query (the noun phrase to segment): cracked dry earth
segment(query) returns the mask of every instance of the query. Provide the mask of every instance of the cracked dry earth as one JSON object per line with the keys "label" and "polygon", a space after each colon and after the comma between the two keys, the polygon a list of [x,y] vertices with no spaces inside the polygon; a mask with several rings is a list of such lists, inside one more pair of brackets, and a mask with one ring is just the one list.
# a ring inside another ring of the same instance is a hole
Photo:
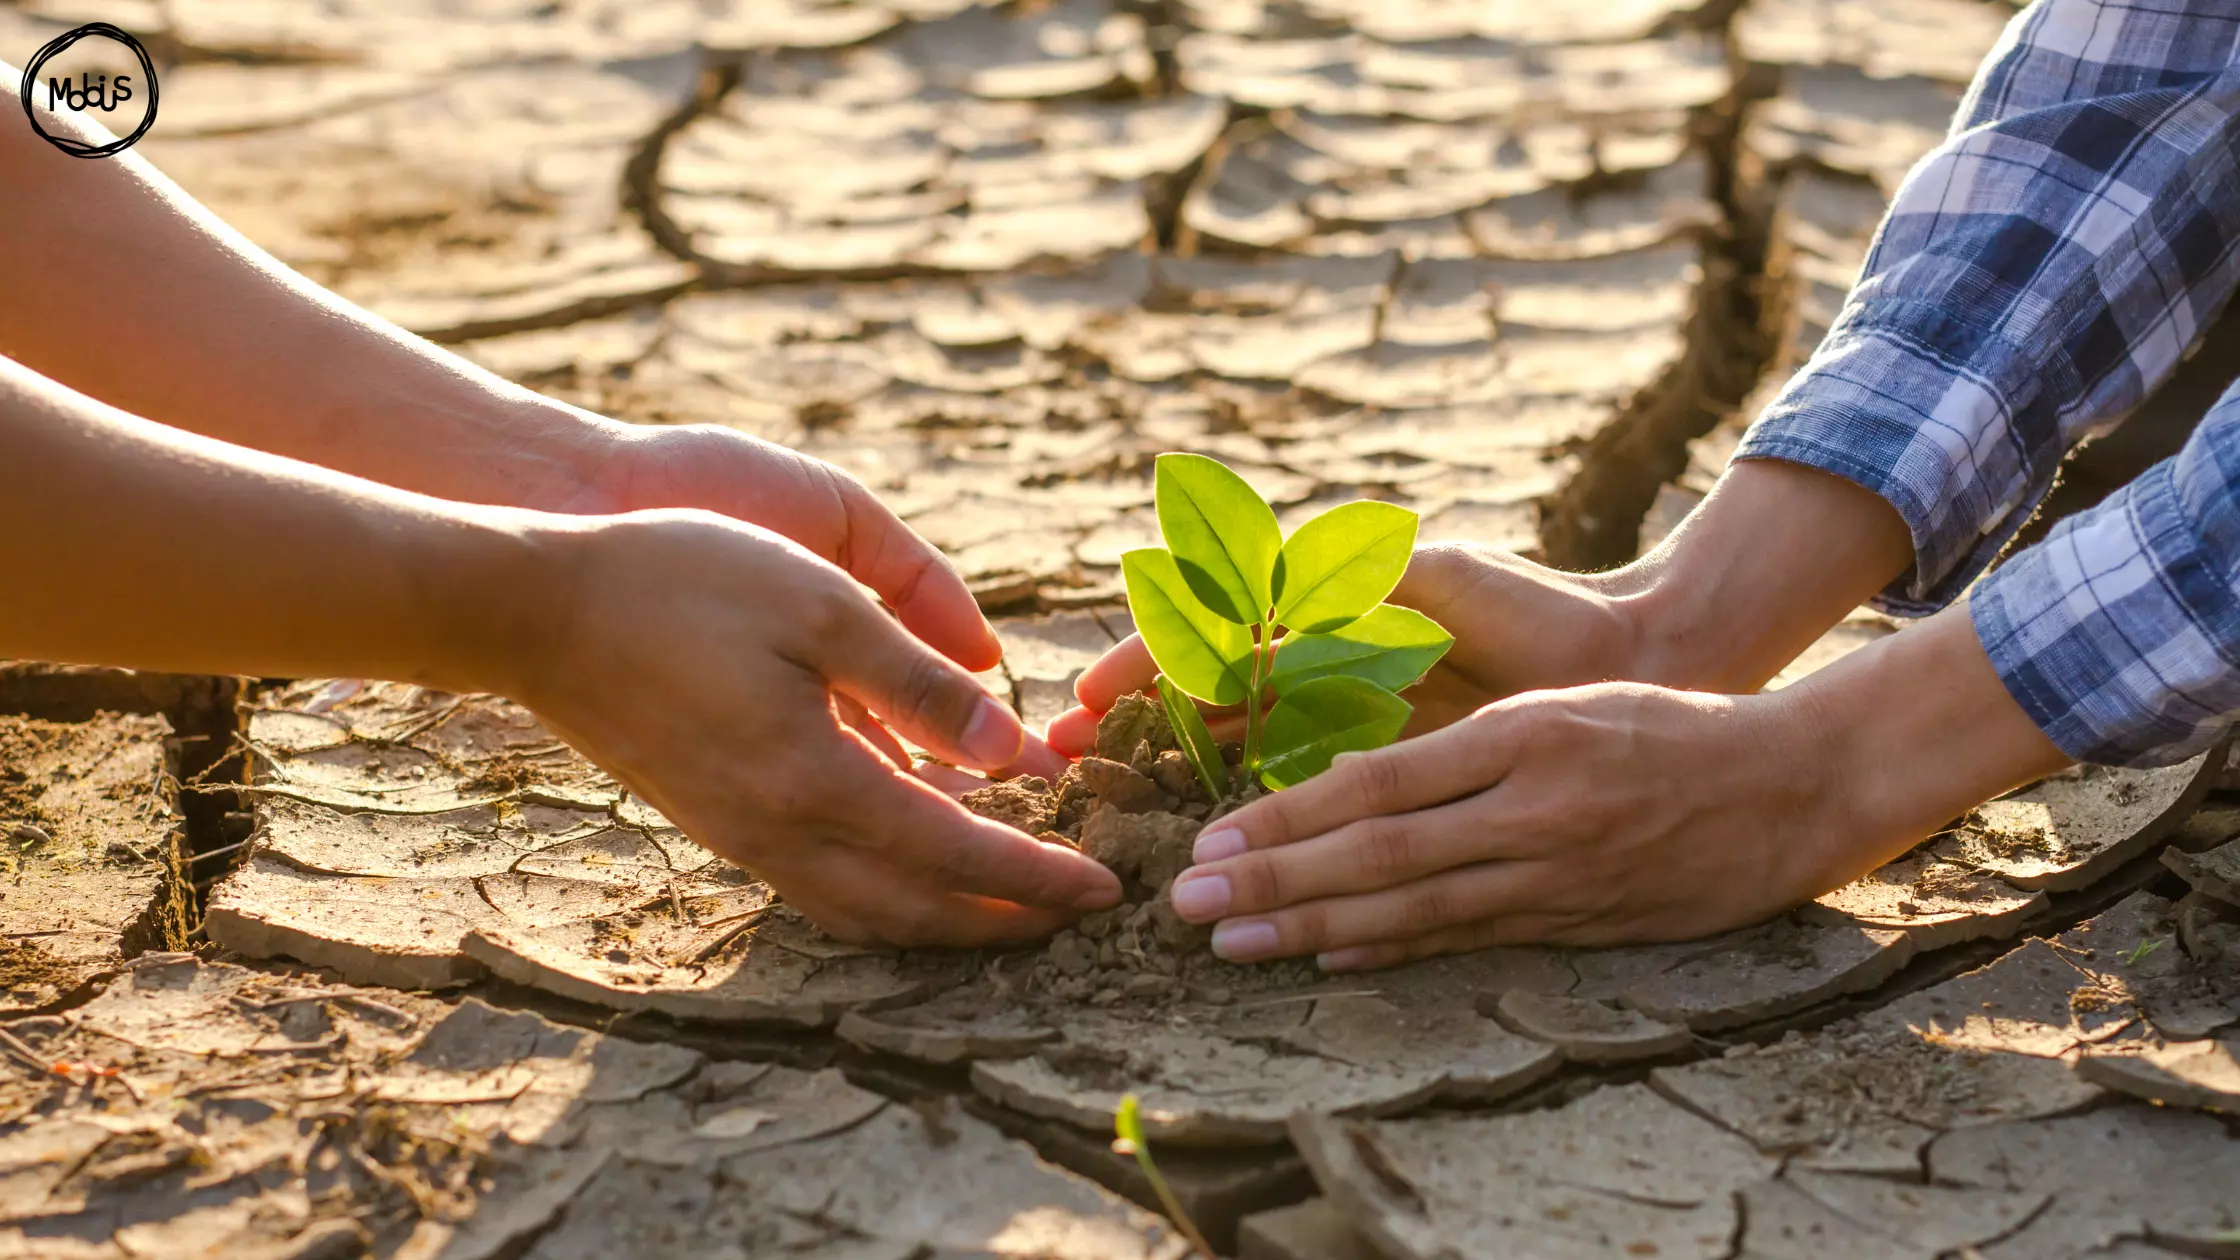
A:
{"label": "cracked dry earth", "polygon": [[[23,665],[1,669],[0,974],[0,1257],[510,1257],[567,1255],[1180,1257],[1134,1166],[1106,1150],[1112,1106],[1131,1090],[1183,1204],[1224,1251],[1269,1260],[1442,1257],[1984,1257],[1988,1260],[2240,1254],[2240,799],[2223,750],[2167,771],[2074,771],[1984,806],[1902,859],[1774,922],[1702,943],[1595,951],[1504,949],[1330,981],[1303,967],[1228,968],[1161,908],[1195,806],[1154,728],[1115,726],[1078,784],[995,789],[982,809],[1074,840],[1127,869],[1131,904],[1023,954],[880,953],[836,944],[634,800],[508,702],[381,684],[302,683],[249,694]],[[426,0],[26,0],[0,5],[0,45],[13,60],[72,23],[117,20],[165,57],[163,118],[140,151],[305,273],[521,382],[633,421],[717,421],[827,457],[861,476],[953,557],[999,622],[1008,657],[985,681],[1037,723],[1065,707],[1073,674],[1128,631],[1116,557],[1153,538],[1149,457],[1179,447],[1223,457],[1290,523],[1343,498],[1383,497],[1423,512],[1424,531],[1580,566],[1620,561],[1668,530],[1722,467],[1741,427],[1826,328],[1895,180],[1941,133],[1969,73],[2011,9],[1974,0],[1496,5],[1427,0],[495,0],[470,6]],[[249,752],[236,807],[179,780],[213,762],[210,730]],[[1865,612],[1830,633],[1787,678],[1890,631]]]}

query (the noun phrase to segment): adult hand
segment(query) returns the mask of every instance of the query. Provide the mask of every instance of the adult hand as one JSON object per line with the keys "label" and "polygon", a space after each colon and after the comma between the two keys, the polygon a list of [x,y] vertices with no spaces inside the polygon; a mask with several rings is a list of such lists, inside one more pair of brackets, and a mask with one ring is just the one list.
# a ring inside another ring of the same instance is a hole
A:
{"label": "adult hand", "polygon": [[1180,916],[1215,923],[1214,951],[1235,962],[1312,954],[1333,971],[1385,966],[1432,954],[1514,942],[1591,945],[1693,938],[1761,920],[1890,860],[1971,805],[2067,763],[2007,694],[1977,642],[1963,606],[1861,650],[1791,688],[1767,696],[1716,696],[1625,682],[1529,693],[1493,704],[1442,730],[1377,751],[1343,756],[1326,775],[1258,801],[1208,827],[1171,896]]}
{"label": "adult hand", "polygon": [[[1904,569],[1912,550],[1903,519],[1879,497],[1839,477],[1777,461],[1757,460],[1733,466],[1702,506],[1666,542],[1622,569],[1594,575],[1565,574],[1506,553],[1461,545],[1420,550],[1391,600],[1421,610],[1453,633],[1457,643],[1426,680],[1406,696],[1417,709],[1409,733],[1438,729],[1491,701],[1523,691],[1623,679],[1691,690],[1755,691],[1828,629]],[[1049,739],[1060,750],[1076,756],[1093,742],[1095,721],[1117,697],[1150,684],[1154,669],[1140,642],[1130,639],[1091,667],[1076,685],[1083,706],[1052,721]]]}
{"label": "adult hand", "polygon": [[[1017,761],[1027,738],[1016,717],[962,669],[896,623],[842,568],[768,529],[699,511],[661,511],[593,519],[559,529],[568,591],[551,644],[523,663],[508,688],[576,746],[709,849],[757,873],[827,930],[846,939],[904,945],[968,945],[1036,939],[1083,912],[1115,904],[1120,890],[1110,873],[1089,858],[978,817],[904,770],[842,719],[837,706],[857,705],[908,739],[955,763],[993,770]],[[946,568],[903,538],[883,536],[832,482],[790,501],[783,477],[765,482],[767,501],[802,514],[793,517],[923,625],[955,615]]]}
{"label": "adult hand", "polygon": [[[611,513],[668,508],[700,508],[762,527],[793,540],[873,590],[911,632],[962,667],[977,672],[995,668],[1003,648],[964,583],[941,553],[905,525],[853,476],[828,462],[714,425],[626,428],[613,436],[605,458],[593,462],[596,477],[564,510]],[[1015,763],[990,768],[997,778],[1030,773],[1055,778],[1067,763],[1038,737],[1029,737]],[[884,729],[850,711],[845,715],[889,755],[905,755]]]}
{"label": "adult hand", "polygon": [[[1405,694],[1416,710],[1407,733],[1416,734],[1444,727],[1503,697],[1523,691],[1637,676],[1629,670],[1640,637],[1634,607],[1610,588],[1610,577],[1563,574],[1507,553],[1460,544],[1418,549],[1389,601],[1423,611],[1453,634],[1456,643],[1421,683]],[[1047,734],[1053,748],[1077,757],[1094,744],[1096,722],[1121,696],[1150,687],[1157,671],[1139,636],[1130,636],[1086,669],[1075,685],[1080,706],[1054,718]],[[1241,710],[1216,713],[1210,723],[1221,739],[1241,736]]]}

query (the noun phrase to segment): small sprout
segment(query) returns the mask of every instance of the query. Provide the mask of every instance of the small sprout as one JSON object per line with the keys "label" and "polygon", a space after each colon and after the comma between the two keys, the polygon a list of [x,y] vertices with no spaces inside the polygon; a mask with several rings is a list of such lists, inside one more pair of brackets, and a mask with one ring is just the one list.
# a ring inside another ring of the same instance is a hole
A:
{"label": "small sprout", "polygon": [[1142,1133],[1139,1101],[1136,1095],[1130,1093],[1123,1096],[1115,1115],[1115,1138],[1110,1147],[1115,1154],[1133,1157],[1145,1175],[1164,1210],[1196,1251],[1208,1260],[1212,1260],[1216,1253],[1195,1226],[1156,1167]]}
{"label": "small sprout", "polygon": [[1126,552],[1122,566],[1138,631],[1161,673],[1159,692],[1187,756],[1217,800],[1227,798],[1227,775],[1192,701],[1245,707],[1244,766],[1271,790],[1293,786],[1328,769],[1337,754],[1379,748],[1397,739],[1413,708],[1396,694],[1420,680],[1451,646],[1452,636],[1420,612],[1382,603],[1406,572],[1419,521],[1408,509],[1372,500],[1343,505],[1305,522],[1285,540],[1270,507],[1235,473],[1208,457],[1170,452],[1156,460],[1155,500],[1164,546]]}
{"label": "small sprout", "polygon": [[1227,795],[1227,769],[1218,747],[1193,701],[1163,673],[1155,679],[1155,686],[1185,758],[1189,761],[1206,791],[1210,801],[1219,802]]}
{"label": "small sprout", "polygon": [[2143,940],[2123,956],[2123,962],[2128,966],[2135,967],[2161,947],[2163,941],[2158,938]]}

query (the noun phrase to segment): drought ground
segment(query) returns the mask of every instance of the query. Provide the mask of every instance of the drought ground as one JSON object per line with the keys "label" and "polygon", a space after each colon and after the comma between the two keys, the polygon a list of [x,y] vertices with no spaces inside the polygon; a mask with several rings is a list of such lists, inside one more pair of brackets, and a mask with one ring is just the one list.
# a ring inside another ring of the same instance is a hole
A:
{"label": "drought ground", "polygon": [[[838,946],[681,835],[503,700],[322,680],[273,689],[16,664],[1,670],[0,794],[10,880],[0,894],[0,1256],[1179,1256],[1185,1247],[1106,1139],[1119,1095],[1138,1092],[1160,1162],[1216,1245],[1251,1256],[2126,1257],[2239,1254],[2240,809],[2221,750],[2168,771],[2075,771],[1979,809],[1909,856],[1772,924],[1689,945],[1594,951],[1503,949],[1327,983],[1302,968],[1229,968],[1193,951],[1147,903],[1016,955],[890,954]],[[0,8],[8,50],[93,18],[140,31],[164,60],[162,121],[140,149],[191,192],[306,274],[518,381],[634,422],[719,422],[829,458],[861,476],[965,571],[1010,649],[988,684],[1037,722],[1065,705],[1071,675],[1127,630],[1116,558],[1151,540],[1150,458],[1188,448],[1229,461],[1292,523],[1338,500],[1381,497],[1421,511],[1426,532],[1585,568],[1624,560],[1670,527],[1716,475],[1743,422],[1818,339],[1898,178],[1939,136],[1974,64],[2012,10],[1974,0],[1510,5],[1354,0],[739,1],[29,3]],[[2053,510],[2077,503],[2181,424],[2170,403],[2079,463]],[[1114,744],[1108,834],[1168,802]],[[1890,629],[1862,612],[1806,656],[1801,672]]]}

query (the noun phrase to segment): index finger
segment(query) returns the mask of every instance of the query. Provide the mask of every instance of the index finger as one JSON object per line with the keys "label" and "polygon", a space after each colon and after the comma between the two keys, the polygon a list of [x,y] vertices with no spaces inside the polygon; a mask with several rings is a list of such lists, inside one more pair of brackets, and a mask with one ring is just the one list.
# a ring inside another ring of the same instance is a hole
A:
{"label": "index finger", "polygon": [[858,581],[871,588],[913,634],[969,671],[979,672],[994,668],[1002,658],[1002,646],[964,581],[938,550],[907,526],[861,484],[835,468],[834,475],[845,518],[843,540],[833,560]]}
{"label": "index finger", "polygon": [[820,792],[826,829],[839,832],[850,847],[874,855],[915,876],[934,889],[1067,912],[1086,912],[1116,905],[1121,894],[1117,878],[1104,865],[1066,846],[1045,843],[1009,826],[976,816],[931,784],[893,769],[861,745],[850,746],[835,734],[826,783]]}
{"label": "index finger", "polygon": [[1024,944],[1047,937],[1068,922],[1072,915],[959,893],[935,891],[879,857],[839,844],[824,846],[806,866],[766,862],[759,873],[829,934],[844,940],[904,947],[965,947]]}
{"label": "index finger", "polygon": [[1328,771],[1301,784],[1267,796],[1208,824],[1194,842],[1193,863],[1217,863],[1250,851],[1297,843],[1367,818],[1429,808],[1491,786],[1506,774],[1512,759],[1496,720],[1489,715],[1372,751],[1341,754]]}

